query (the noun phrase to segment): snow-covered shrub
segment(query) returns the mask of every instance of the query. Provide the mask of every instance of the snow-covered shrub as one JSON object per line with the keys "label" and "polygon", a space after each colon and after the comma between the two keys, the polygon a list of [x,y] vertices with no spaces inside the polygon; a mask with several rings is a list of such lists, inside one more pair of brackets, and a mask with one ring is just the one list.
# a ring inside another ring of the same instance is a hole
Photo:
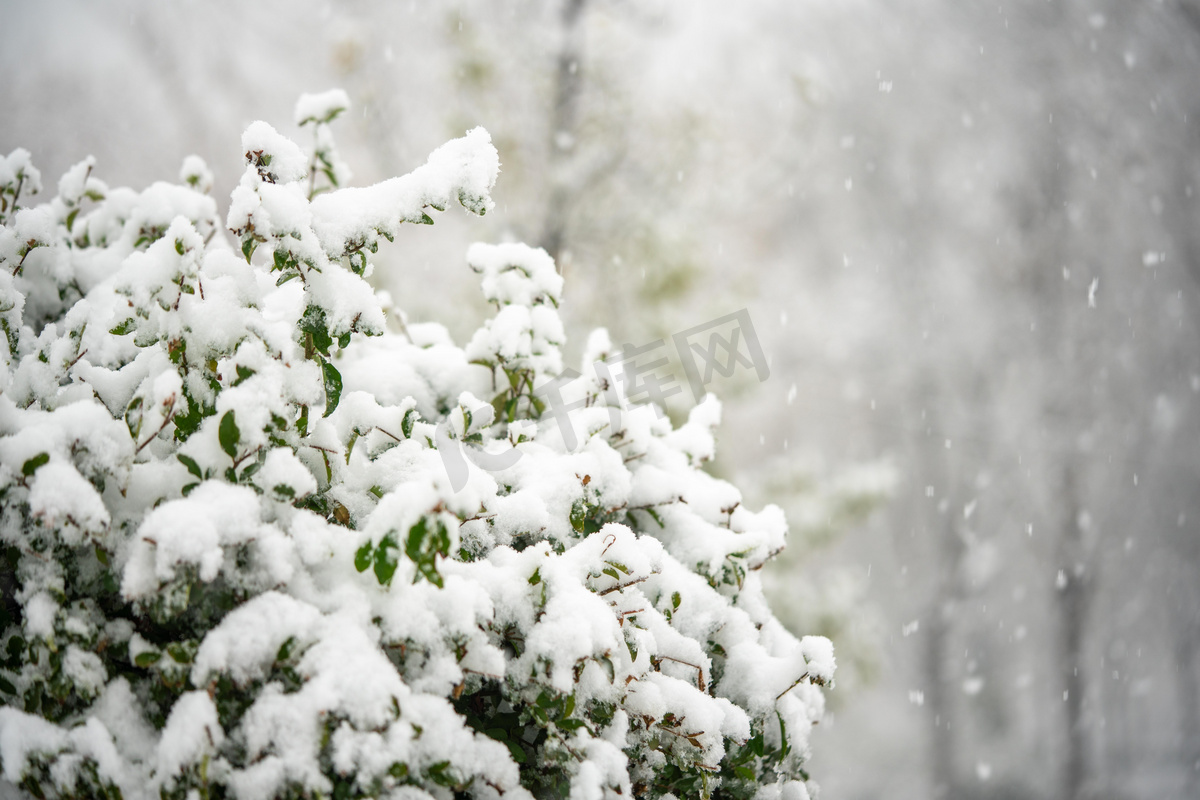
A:
{"label": "snow-covered shrub", "polygon": [[86,159],[64,175],[52,200],[28,204],[43,186],[24,149],[0,159],[0,477],[3,610],[0,622],[0,755],[3,776],[39,797],[236,798],[807,797],[804,762],[834,664],[828,640],[788,635],[766,607],[756,570],[783,547],[786,525],[777,507],[751,513],[734,487],[705,473],[720,407],[709,397],[678,430],[648,407],[620,408],[594,365],[612,349],[602,330],[591,336],[578,376],[550,401],[541,390],[562,374],[561,278],[545,253],[520,245],[474,246],[467,256],[497,312],[462,349],[434,322],[388,331],[384,302],[366,282],[379,241],[456,203],[483,215],[500,161],[482,128],[443,146],[413,173],[366,188],[339,188],[347,174],[326,127],[348,101],[333,92],[301,99],[295,121],[316,125],[314,154],[258,121],[241,138],[247,166],[222,226],[204,162],[189,156],[177,184],[156,183],[142,192],[105,186]]}

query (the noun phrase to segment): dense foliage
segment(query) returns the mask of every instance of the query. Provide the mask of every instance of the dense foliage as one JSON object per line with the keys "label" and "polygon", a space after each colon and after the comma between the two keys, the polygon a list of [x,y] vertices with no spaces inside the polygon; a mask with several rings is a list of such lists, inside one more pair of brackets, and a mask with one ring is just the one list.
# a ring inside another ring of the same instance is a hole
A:
{"label": "dense foliage", "polygon": [[[38,797],[187,798],[808,797],[803,765],[834,663],[827,639],[790,636],[767,609],[756,570],[782,549],[787,525],[777,507],[747,511],[736,488],[705,473],[720,408],[710,396],[678,430],[651,406],[630,407],[594,366],[614,350],[602,330],[591,336],[577,377],[562,364],[561,278],[547,254],[521,245],[475,245],[467,256],[496,312],[462,349],[438,323],[407,324],[367,282],[380,241],[454,203],[483,215],[500,160],[481,128],[440,148],[414,173],[366,188],[351,189],[327,126],[349,103],[339,91],[301,98],[295,120],[316,130],[311,155],[261,121],[242,135],[246,169],[222,226],[204,162],[189,156],[177,184],[157,183],[140,192],[104,185],[87,159],[64,174],[51,201],[30,205],[42,182],[24,149],[0,159],[0,536],[4,568],[0,650],[0,762],[5,777]],[[553,381],[563,396],[552,404],[541,390]]]}

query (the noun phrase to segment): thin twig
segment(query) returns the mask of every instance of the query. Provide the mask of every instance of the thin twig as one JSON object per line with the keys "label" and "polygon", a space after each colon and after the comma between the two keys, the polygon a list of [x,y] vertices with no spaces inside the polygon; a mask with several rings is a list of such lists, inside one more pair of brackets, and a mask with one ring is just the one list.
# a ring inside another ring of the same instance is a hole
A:
{"label": "thin twig", "polygon": [[705,684],[703,678],[703,670],[701,666],[667,655],[661,654],[652,655],[652,660],[656,658],[660,660],[665,659],[670,660],[683,665],[691,667],[697,671],[697,684],[699,691],[705,692]]}
{"label": "thin twig", "polygon": [[645,611],[645,608],[640,608],[640,609],[625,611],[618,612],[617,616],[620,618],[620,624],[623,624],[625,618]]}
{"label": "thin twig", "polygon": [[485,678],[496,680],[502,680],[504,676],[495,675],[464,667],[460,667],[461,671],[465,673],[475,674]]}
{"label": "thin twig", "polygon": [[15,277],[19,274],[27,257],[29,253],[33,251],[36,247],[28,248],[22,257],[20,261],[16,267],[13,271],[12,275]]}
{"label": "thin twig", "polygon": [[775,699],[777,701],[797,686],[809,676],[809,672],[807,671],[802,675],[792,684],[786,689],[777,695]]}
{"label": "thin twig", "polygon": [[255,455],[262,447],[261,445],[249,451],[233,461],[233,468],[235,469],[250,456]]}
{"label": "thin twig", "polygon": [[73,361],[68,364],[66,368],[68,371],[78,363],[89,350],[85,348],[82,352],[79,353]]}
{"label": "thin twig", "polygon": [[379,432],[392,439],[398,443],[402,443],[404,441],[383,428],[379,426],[375,426],[374,429]]}
{"label": "thin twig", "polygon": [[623,584],[619,584],[604,590],[597,593],[598,596],[603,596],[629,587],[643,582],[647,580],[649,576],[645,576],[633,580]]}
{"label": "thin twig", "polygon": [[611,546],[616,543],[617,539],[616,535],[609,533],[605,538],[606,545],[604,549],[601,553],[601,557],[603,557]]}
{"label": "thin twig", "polygon": [[135,455],[139,453],[152,441],[157,438],[166,427],[173,419],[174,415],[173,409],[170,413],[168,413],[159,429],[150,437],[136,448]]}

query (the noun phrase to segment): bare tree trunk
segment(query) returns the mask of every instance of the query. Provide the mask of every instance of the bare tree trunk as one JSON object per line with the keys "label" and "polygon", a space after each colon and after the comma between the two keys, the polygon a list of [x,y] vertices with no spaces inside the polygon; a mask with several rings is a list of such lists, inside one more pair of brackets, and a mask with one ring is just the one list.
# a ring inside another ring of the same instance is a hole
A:
{"label": "bare tree trunk", "polygon": [[1085,704],[1087,685],[1087,665],[1084,657],[1086,628],[1090,607],[1091,576],[1086,572],[1085,545],[1079,518],[1079,503],[1073,465],[1069,464],[1064,469],[1063,490],[1065,511],[1061,524],[1059,545],[1061,570],[1056,583],[1058,591],[1056,609],[1060,625],[1059,656],[1066,726],[1067,751],[1062,779],[1064,800],[1077,800],[1081,797],[1088,774],[1088,741]]}
{"label": "bare tree trunk", "polygon": [[563,170],[565,158],[574,143],[577,126],[579,98],[583,87],[582,64],[582,22],[588,0],[564,0],[561,16],[562,43],[557,59],[554,100],[550,123],[549,142],[551,186],[540,242],[562,271],[560,257],[564,249],[567,221],[572,203],[572,193]]}
{"label": "bare tree trunk", "polygon": [[[926,617],[928,628],[925,662],[927,701],[932,724],[930,731],[930,763],[933,798],[952,798],[957,794],[958,732],[953,729],[956,713],[954,679],[950,656],[957,607],[962,599],[962,588],[959,577],[964,547],[956,522],[954,498],[955,463],[948,463],[947,453],[933,442],[941,440],[931,432],[940,420],[931,412],[939,400],[934,381],[930,381],[923,388],[923,405],[931,414],[922,444],[926,480],[946,504],[942,514],[930,507],[925,515],[935,529],[931,531],[932,559],[935,570],[935,588]],[[930,497],[929,504],[938,502]]]}
{"label": "bare tree trunk", "polygon": [[953,796],[956,781],[955,767],[957,760],[955,734],[952,728],[953,711],[951,677],[947,662],[947,645],[950,638],[952,607],[944,592],[939,591],[935,597],[928,616],[929,629],[925,659],[927,701],[933,724],[931,731],[931,775],[934,798],[944,798]]}
{"label": "bare tree trunk", "polygon": [[[1179,705],[1180,733],[1180,759],[1186,772],[1186,785],[1185,796],[1195,797],[1200,796],[1200,660],[1197,643],[1200,638],[1200,624],[1194,604],[1196,597],[1195,592],[1185,592],[1183,600],[1177,598],[1171,607],[1174,638],[1173,657],[1177,701]],[[1183,579],[1187,581],[1194,578],[1190,565],[1184,569]]]}

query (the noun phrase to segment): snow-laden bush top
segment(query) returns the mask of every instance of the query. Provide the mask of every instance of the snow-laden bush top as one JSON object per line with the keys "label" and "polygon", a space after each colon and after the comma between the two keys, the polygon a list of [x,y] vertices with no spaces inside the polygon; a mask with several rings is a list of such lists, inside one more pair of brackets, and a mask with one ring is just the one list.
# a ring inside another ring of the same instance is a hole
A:
{"label": "snow-laden bush top", "polygon": [[179,185],[158,182],[143,191],[109,187],[93,176],[90,158],[64,174],[54,199],[29,206],[41,178],[23,149],[0,159],[0,482],[4,601],[0,653],[0,764],[4,776],[40,797],[209,798],[652,797],[805,798],[808,739],[834,666],[828,640],[787,634],[764,603],[756,570],[783,547],[786,525],[778,508],[749,512],[735,488],[700,469],[712,455],[720,407],[709,397],[678,430],[650,407],[617,408],[596,364],[613,350],[602,330],[592,336],[578,376],[552,414],[537,390],[562,372],[561,278],[544,252],[519,245],[474,245],[467,258],[497,311],[461,350],[435,322],[387,333],[382,302],[365,279],[380,240],[455,203],[485,214],[500,161],[482,128],[441,147],[414,173],[362,189],[338,188],[347,175],[327,128],[348,101],[334,92],[301,99],[296,120],[317,127],[313,154],[258,121],[242,137],[247,166],[222,227],[204,162],[186,158]]}

